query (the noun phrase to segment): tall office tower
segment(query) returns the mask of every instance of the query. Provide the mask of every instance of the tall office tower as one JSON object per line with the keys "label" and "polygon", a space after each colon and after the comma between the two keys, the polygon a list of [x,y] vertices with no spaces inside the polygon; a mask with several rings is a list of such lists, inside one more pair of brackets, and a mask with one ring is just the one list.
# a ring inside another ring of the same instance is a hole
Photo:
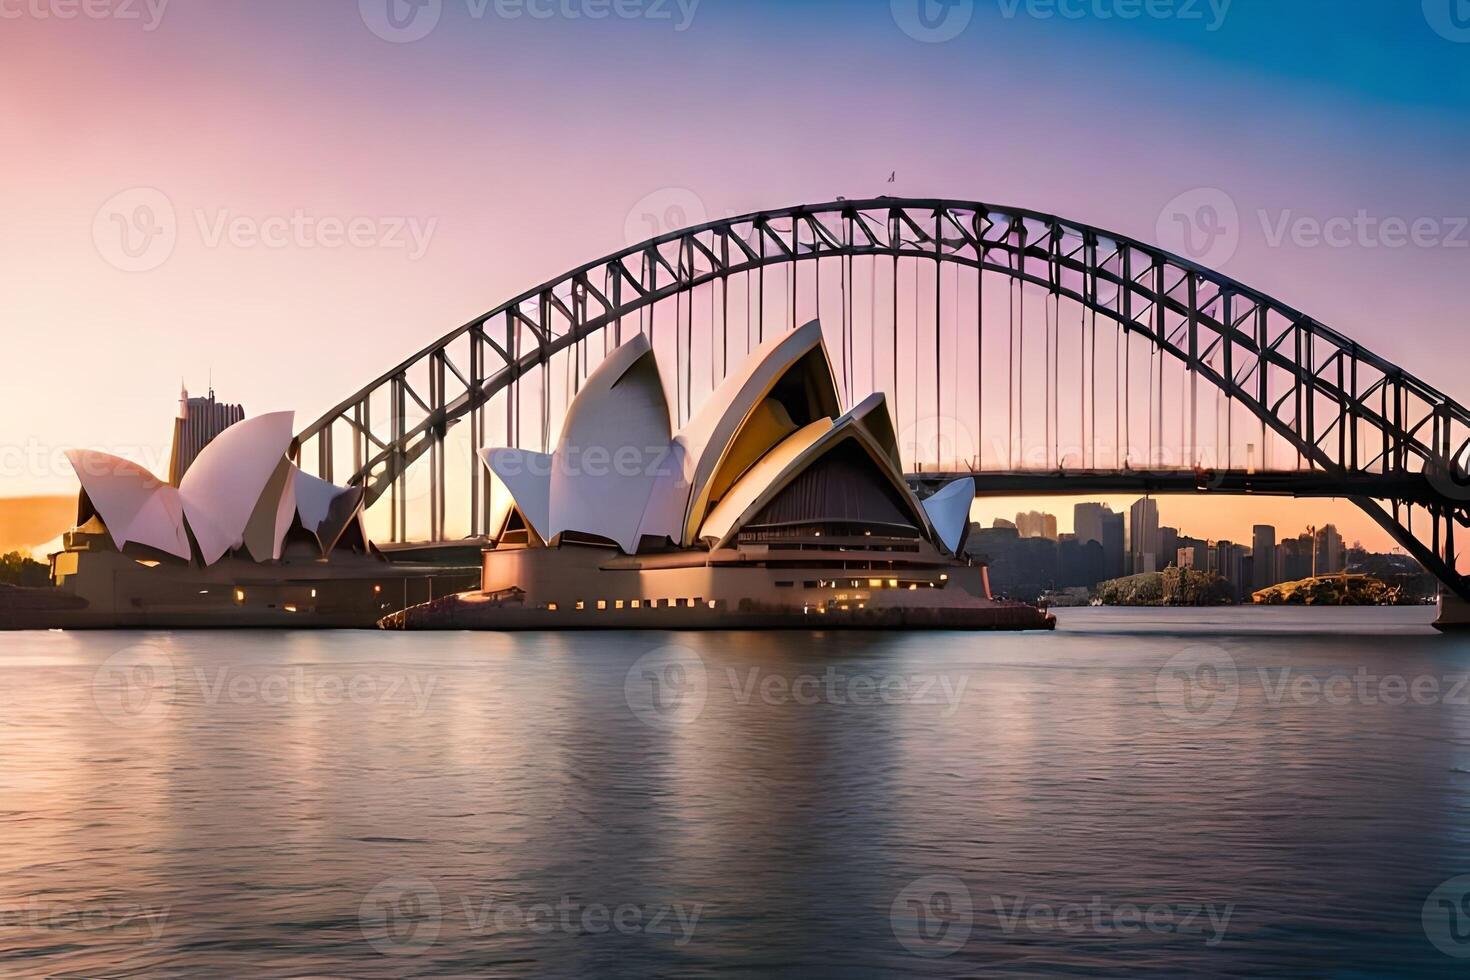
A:
{"label": "tall office tower", "polygon": [[1321,575],[1342,573],[1346,568],[1344,539],[1333,524],[1328,524],[1317,532],[1317,561],[1318,565],[1316,574]]}
{"label": "tall office tower", "polygon": [[1104,573],[1107,580],[1121,577],[1125,574],[1126,560],[1126,529],[1125,514],[1108,511],[1102,518],[1103,531]]}
{"label": "tall office tower", "polygon": [[1213,567],[1216,573],[1230,583],[1233,596],[1238,600],[1245,595],[1248,585],[1245,581],[1246,549],[1242,546],[1226,540],[1218,541],[1214,550],[1214,562]]}
{"label": "tall office tower", "polygon": [[1299,581],[1310,577],[1314,574],[1312,569],[1315,544],[1313,536],[1309,534],[1304,534],[1298,537],[1282,539],[1278,547],[1278,578],[1280,582],[1290,582]]}
{"label": "tall office tower", "polygon": [[1054,541],[1058,539],[1057,520],[1054,515],[1034,511],[1017,514],[1016,525],[1022,538],[1043,538]]}
{"label": "tall office tower", "polygon": [[1252,591],[1259,591],[1277,584],[1276,575],[1276,527],[1268,525],[1256,525],[1253,529],[1253,572]]}
{"label": "tall office tower", "polygon": [[170,483],[176,487],[180,485],[185,474],[199,454],[210,442],[226,429],[245,418],[243,406],[217,403],[212,387],[205,398],[190,398],[186,388],[181,390],[178,415],[175,421],[169,476]]}
{"label": "tall office tower", "polygon": [[1161,567],[1165,567],[1172,562],[1174,557],[1177,553],[1179,546],[1180,534],[1179,529],[1165,526],[1160,528],[1159,560]]}
{"label": "tall office tower", "polygon": [[1167,562],[1160,562],[1160,527],[1157,501],[1144,497],[1131,506],[1129,513],[1129,541],[1130,571],[1135,574],[1159,571]]}
{"label": "tall office tower", "polygon": [[1092,542],[1103,543],[1103,527],[1104,515],[1112,513],[1107,504],[1091,502],[1075,504],[1074,509],[1074,532],[1080,546]]}

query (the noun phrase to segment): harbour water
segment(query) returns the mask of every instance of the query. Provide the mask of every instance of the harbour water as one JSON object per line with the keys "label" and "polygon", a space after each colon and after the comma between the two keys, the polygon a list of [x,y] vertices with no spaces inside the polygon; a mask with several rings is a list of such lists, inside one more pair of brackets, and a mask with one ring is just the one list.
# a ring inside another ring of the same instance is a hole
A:
{"label": "harbour water", "polygon": [[1463,976],[1470,965],[1470,822],[1470,637],[1435,634],[1428,609],[1061,610],[1056,634],[862,633],[680,634],[12,633],[0,649],[0,976],[955,976]]}

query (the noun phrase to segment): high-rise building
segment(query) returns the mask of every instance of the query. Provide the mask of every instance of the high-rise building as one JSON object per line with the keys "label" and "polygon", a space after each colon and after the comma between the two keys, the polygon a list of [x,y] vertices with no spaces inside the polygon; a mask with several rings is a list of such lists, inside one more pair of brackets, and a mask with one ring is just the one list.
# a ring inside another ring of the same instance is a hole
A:
{"label": "high-rise building", "polygon": [[1116,579],[1126,574],[1126,531],[1125,514],[1108,512],[1102,516],[1104,579]]}
{"label": "high-rise building", "polygon": [[245,419],[243,406],[218,403],[212,387],[205,398],[190,398],[185,387],[180,394],[179,408],[174,430],[169,475],[169,482],[176,487],[180,485],[185,474],[203,449],[226,429]]}
{"label": "high-rise building", "polygon": [[1074,533],[1080,545],[1094,541],[1101,544],[1103,540],[1103,515],[1112,513],[1110,507],[1105,504],[1093,502],[1079,503],[1074,506]]}
{"label": "high-rise building", "polygon": [[1196,561],[1196,549],[1192,546],[1176,548],[1175,562],[1178,568],[1183,569],[1194,569]]}
{"label": "high-rise building", "polygon": [[1160,527],[1160,538],[1159,552],[1161,566],[1166,566],[1174,560],[1178,550],[1180,534],[1179,529],[1171,527]]}
{"label": "high-rise building", "polygon": [[1253,529],[1253,572],[1252,591],[1260,591],[1276,584],[1276,527],[1268,525],[1256,525]]}
{"label": "high-rise building", "polygon": [[1327,575],[1340,573],[1346,569],[1344,540],[1335,525],[1329,524],[1317,531],[1317,575]]}
{"label": "high-rise building", "polygon": [[1248,589],[1248,584],[1245,579],[1245,572],[1247,549],[1228,540],[1223,540],[1216,543],[1214,550],[1213,570],[1231,585],[1233,596],[1238,599],[1242,598]]}
{"label": "high-rise building", "polygon": [[1132,505],[1129,512],[1128,543],[1131,574],[1139,574],[1158,571],[1164,565],[1160,561],[1160,528],[1157,502],[1151,498],[1143,498]]}
{"label": "high-rise building", "polygon": [[1304,534],[1297,537],[1282,539],[1277,547],[1277,578],[1279,582],[1295,582],[1311,577],[1313,573],[1313,558],[1315,550],[1315,540],[1311,534]]}
{"label": "high-rise building", "polygon": [[1015,522],[1022,538],[1043,538],[1053,541],[1058,540],[1058,525],[1057,518],[1051,514],[1033,511],[1017,514]]}

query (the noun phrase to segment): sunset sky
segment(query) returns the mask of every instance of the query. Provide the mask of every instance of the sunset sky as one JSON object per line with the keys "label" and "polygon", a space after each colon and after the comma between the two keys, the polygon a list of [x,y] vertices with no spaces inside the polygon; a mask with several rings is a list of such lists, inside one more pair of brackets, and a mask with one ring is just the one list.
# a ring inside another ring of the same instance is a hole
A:
{"label": "sunset sky", "polygon": [[[416,20],[404,0],[171,0],[0,0],[0,358],[0,497],[74,493],[63,449],[102,448],[162,471],[181,379],[199,393],[209,384],[252,414],[292,408],[307,422],[410,352],[528,287],[643,236],[642,213],[683,214],[689,222],[799,203],[890,194],[973,199],[1045,210],[1181,250],[1165,216],[1180,198],[1227,202],[1224,233],[1208,264],[1311,314],[1463,401],[1470,397],[1464,311],[1469,270],[1470,28],[1451,16],[1453,0],[1346,3],[1335,0],[1156,0],[1137,18],[1135,0],[959,0],[915,12],[933,0],[430,0]],[[1388,539],[1347,503],[1182,499],[1164,501],[1163,518],[1201,536],[1238,538],[1261,520],[1290,531],[1336,519],[1347,536],[1387,548]],[[1417,242],[1394,242],[1388,218],[1430,229]],[[1319,241],[1312,224],[1354,225],[1346,240]],[[153,217],[130,229],[118,215]]]}

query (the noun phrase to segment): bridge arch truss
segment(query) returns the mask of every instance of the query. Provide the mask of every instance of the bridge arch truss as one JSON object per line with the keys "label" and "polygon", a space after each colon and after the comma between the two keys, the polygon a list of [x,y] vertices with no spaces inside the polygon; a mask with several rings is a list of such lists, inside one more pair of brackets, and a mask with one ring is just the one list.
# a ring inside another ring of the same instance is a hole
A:
{"label": "bridge arch truss", "polygon": [[329,411],[297,436],[298,460],[318,477],[364,486],[393,540],[444,540],[481,534],[488,519],[488,494],[472,451],[490,443],[545,449],[568,402],[603,354],[638,330],[649,334],[673,377],[670,403],[681,418],[755,343],[819,314],[847,398],[881,387],[889,393],[913,475],[1072,473],[1077,492],[1098,491],[1121,474],[1197,474],[1200,484],[1247,488],[1257,473],[1264,492],[1349,496],[1446,585],[1470,600],[1470,573],[1457,541],[1470,525],[1470,413],[1456,401],[1335,330],[1242,283],[1142,242],[1044,213],[954,200],[879,198],[766,211],[674,231],[580,267],[479,316],[409,357]]}

